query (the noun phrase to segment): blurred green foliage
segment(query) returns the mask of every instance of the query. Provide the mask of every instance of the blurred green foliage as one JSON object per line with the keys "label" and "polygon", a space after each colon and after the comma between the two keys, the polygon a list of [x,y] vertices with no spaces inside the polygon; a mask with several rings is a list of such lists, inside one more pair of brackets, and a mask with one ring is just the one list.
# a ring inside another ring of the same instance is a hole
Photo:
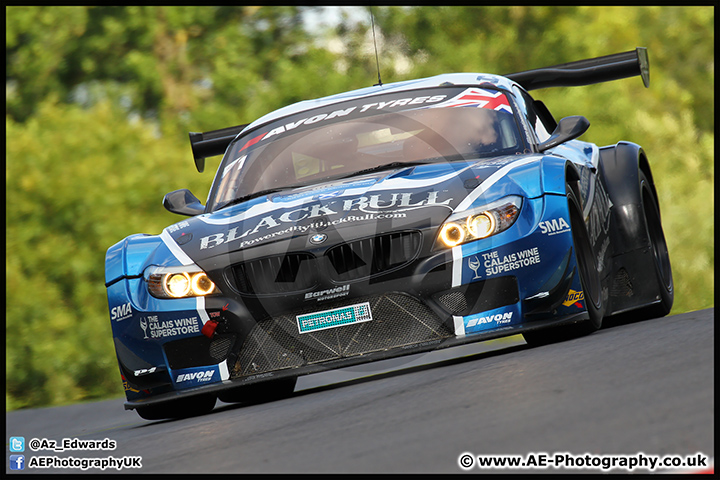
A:
{"label": "blurred green foliage", "polygon": [[[62,404],[123,394],[109,325],[104,283],[104,256],[107,248],[131,233],[157,233],[180,218],[162,209],[161,198],[170,191],[188,186],[199,198],[206,198],[218,159],[210,159],[204,174],[195,172],[186,134],[246,123],[285,104],[376,84],[377,74],[368,10],[358,22],[345,15],[336,23],[308,30],[304,21],[308,11],[327,12],[319,7],[194,7],[132,6],[32,7],[6,6],[6,397],[8,409]],[[583,113],[593,124],[582,139],[604,145],[623,139],[641,144],[647,152],[658,189],[676,285],[674,313],[714,306],[714,11],[712,7],[378,7],[374,8],[383,83],[456,71],[508,73],[648,46],[652,85],[646,90],[638,78],[572,89],[544,89],[532,93],[546,103],[557,118]]]}

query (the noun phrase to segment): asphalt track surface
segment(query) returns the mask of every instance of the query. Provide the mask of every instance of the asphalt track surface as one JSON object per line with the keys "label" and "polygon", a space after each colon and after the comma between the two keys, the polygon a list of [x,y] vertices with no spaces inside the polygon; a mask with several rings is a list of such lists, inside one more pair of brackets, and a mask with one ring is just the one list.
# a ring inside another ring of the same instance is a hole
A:
{"label": "asphalt track surface", "polygon": [[[179,420],[148,422],[122,407],[123,399],[7,413],[6,443],[11,436],[53,440],[114,440],[118,446],[113,451],[24,451],[26,466],[32,457],[84,458],[141,457],[141,469],[122,469],[121,473],[427,473],[560,473],[556,468],[541,469],[465,470],[459,466],[460,455],[517,455],[527,460],[530,453],[556,454],[654,456],[704,454],[714,461],[714,308],[651,320],[610,324],[592,335],[540,347],[508,346],[493,352],[476,354],[335,385],[305,389],[281,400],[251,405],[218,403],[212,414]],[[6,473],[119,473],[112,469],[30,469],[11,471],[7,460]],[[567,471],[571,473],[604,473],[600,468]],[[630,473],[617,468],[609,473]],[[648,472],[640,467],[631,473]]]}

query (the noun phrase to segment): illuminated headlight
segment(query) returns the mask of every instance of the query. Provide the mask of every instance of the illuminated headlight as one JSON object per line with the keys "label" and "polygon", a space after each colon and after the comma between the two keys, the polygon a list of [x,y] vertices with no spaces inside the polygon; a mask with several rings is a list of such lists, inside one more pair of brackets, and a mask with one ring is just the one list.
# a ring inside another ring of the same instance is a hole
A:
{"label": "illuminated headlight", "polygon": [[216,293],[220,293],[218,289],[203,270],[193,264],[189,266],[175,267],[152,267],[147,271],[146,278],[149,292],[155,297],[160,298],[183,298],[210,295]]}
{"label": "illuminated headlight", "polygon": [[451,247],[497,234],[509,228],[515,221],[519,213],[522,202],[521,196],[508,196],[490,204],[481,207],[452,214],[440,228],[438,236],[440,245]]}

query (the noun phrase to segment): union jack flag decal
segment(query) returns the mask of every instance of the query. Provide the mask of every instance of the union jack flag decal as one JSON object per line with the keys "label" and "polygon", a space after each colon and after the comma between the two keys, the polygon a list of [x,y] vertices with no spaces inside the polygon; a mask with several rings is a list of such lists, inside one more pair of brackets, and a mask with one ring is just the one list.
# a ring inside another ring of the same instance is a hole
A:
{"label": "union jack flag decal", "polygon": [[502,92],[498,91],[486,90],[478,88],[468,88],[458,95],[446,101],[428,108],[443,108],[460,107],[483,108],[491,109],[497,111],[503,111],[512,114],[512,110],[506,97]]}

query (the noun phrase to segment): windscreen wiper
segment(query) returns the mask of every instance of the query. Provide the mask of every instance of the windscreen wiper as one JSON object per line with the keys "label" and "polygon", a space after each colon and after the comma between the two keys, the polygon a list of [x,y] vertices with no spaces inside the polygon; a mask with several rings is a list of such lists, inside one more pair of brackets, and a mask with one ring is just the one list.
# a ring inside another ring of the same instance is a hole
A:
{"label": "windscreen wiper", "polygon": [[234,205],[262,196],[268,195],[279,192],[291,189],[305,187],[309,185],[304,184],[302,185],[291,185],[262,190],[233,199],[214,209],[217,210],[233,205]]}

